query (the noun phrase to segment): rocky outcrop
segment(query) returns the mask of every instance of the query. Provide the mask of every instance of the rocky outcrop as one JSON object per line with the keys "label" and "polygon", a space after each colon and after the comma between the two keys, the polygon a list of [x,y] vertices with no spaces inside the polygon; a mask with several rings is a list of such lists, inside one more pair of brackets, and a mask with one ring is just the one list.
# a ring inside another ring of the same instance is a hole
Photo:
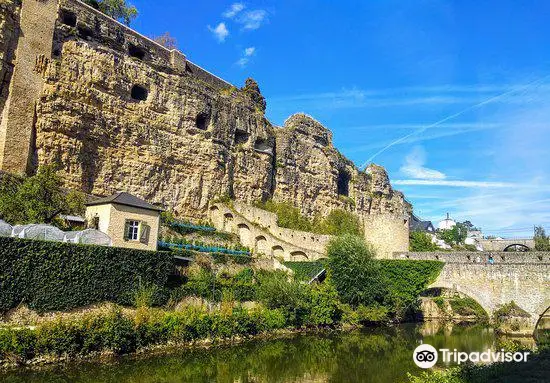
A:
{"label": "rocky outcrop", "polygon": [[354,212],[361,216],[378,213],[387,213],[404,214],[407,210],[407,204],[402,194],[393,190],[386,172],[382,167],[375,165],[369,166],[366,171],[361,171],[349,160],[344,157],[332,144],[332,133],[316,120],[304,114],[295,114],[287,120],[284,127],[276,130],[276,146],[277,150],[276,163],[276,186],[274,196],[275,200],[288,202],[300,207],[302,213],[312,217],[317,214],[324,215],[337,208]]}

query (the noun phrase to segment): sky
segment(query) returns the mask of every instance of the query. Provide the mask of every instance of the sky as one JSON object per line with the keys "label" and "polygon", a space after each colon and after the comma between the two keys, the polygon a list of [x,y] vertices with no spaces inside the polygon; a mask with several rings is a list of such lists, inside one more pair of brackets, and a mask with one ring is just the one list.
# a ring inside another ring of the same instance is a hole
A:
{"label": "sky", "polygon": [[534,225],[550,226],[550,22],[550,2],[526,0],[520,1],[502,0],[412,1],[392,0],[350,1],[306,0],[220,1],[132,0],[140,13],[131,26],[149,37],[168,32],[177,39],[179,48],[190,60],[239,87],[250,77],[256,78],[267,101],[267,116],[274,125],[283,125],[286,118],[297,112],[306,112],[333,131],[335,146],[360,168],[373,161],[385,167],[395,188],[404,192],[419,217],[437,222],[448,212],[457,221],[469,220],[488,234],[515,237],[532,235]]}

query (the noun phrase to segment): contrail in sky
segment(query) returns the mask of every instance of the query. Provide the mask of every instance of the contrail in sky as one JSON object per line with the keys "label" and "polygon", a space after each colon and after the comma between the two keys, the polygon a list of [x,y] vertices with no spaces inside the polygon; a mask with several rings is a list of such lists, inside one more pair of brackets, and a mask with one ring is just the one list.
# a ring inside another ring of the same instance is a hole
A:
{"label": "contrail in sky", "polygon": [[395,145],[400,143],[412,136],[422,133],[427,130],[435,127],[447,121],[455,118],[467,112],[475,109],[515,93],[526,89],[540,82],[541,83],[550,77],[550,74],[540,79],[535,80],[521,87],[515,88],[500,94],[487,99],[481,102],[464,109],[456,113],[446,117],[430,125],[420,128],[419,130],[406,135],[392,142],[377,152],[366,161],[361,167],[363,170],[376,157]]}

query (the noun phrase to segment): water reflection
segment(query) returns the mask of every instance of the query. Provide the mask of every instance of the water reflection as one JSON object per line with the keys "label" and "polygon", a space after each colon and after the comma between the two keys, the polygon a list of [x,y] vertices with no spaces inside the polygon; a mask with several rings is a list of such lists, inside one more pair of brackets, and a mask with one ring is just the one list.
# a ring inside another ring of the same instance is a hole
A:
{"label": "water reflection", "polygon": [[495,346],[495,336],[491,330],[481,327],[442,326],[437,328],[432,324],[415,325],[411,324],[390,328],[376,328],[350,332],[315,335],[299,335],[284,339],[264,341],[249,341],[238,345],[219,347],[207,350],[178,351],[167,355],[119,359],[112,363],[103,365],[90,363],[51,368],[41,371],[15,371],[0,377],[0,381],[11,382],[137,382],[141,383],[158,382],[344,382],[391,383],[405,381],[407,372],[417,374],[421,371],[412,362],[412,352],[421,341],[437,348],[456,348],[463,352],[484,351]]}

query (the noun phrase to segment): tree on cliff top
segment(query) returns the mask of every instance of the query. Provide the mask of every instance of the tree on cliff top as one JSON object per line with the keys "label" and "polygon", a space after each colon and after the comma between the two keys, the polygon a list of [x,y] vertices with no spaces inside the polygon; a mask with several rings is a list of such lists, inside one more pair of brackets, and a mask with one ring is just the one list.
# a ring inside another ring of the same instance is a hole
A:
{"label": "tree on cliff top", "polygon": [[168,49],[172,50],[177,49],[178,46],[177,39],[170,34],[169,32],[165,32],[163,35],[154,37],[152,39],[156,42]]}
{"label": "tree on cliff top", "polygon": [[132,5],[127,4],[125,0],[84,0],[85,3],[100,11],[116,20],[124,22],[127,25],[129,25],[133,19],[137,17],[138,13],[137,9]]}

